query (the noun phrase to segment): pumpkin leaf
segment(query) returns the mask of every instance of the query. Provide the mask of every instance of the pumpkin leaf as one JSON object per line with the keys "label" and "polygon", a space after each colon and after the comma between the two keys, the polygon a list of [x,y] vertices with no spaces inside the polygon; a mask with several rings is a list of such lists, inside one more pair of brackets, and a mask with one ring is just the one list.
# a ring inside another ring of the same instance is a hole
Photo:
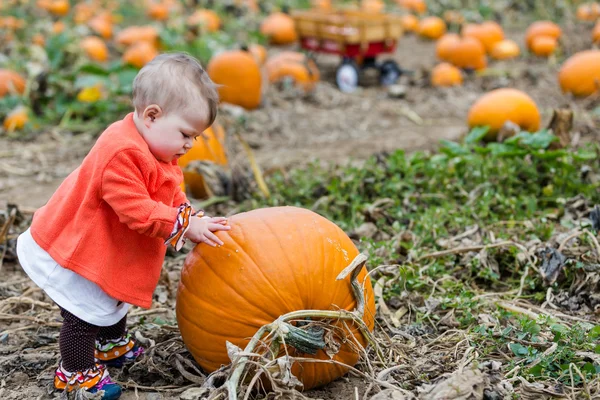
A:
{"label": "pumpkin leaf", "polygon": [[472,129],[471,130],[465,139],[465,143],[467,144],[471,144],[479,142],[483,139],[488,132],[490,128],[489,126],[479,126]]}
{"label": "pumpkin leaf", "polygon": [[460,144],[452,141],[446,140],[441,140],[441,146],[440,151],[450,156],[466,155],[470,153],[470,151]]}

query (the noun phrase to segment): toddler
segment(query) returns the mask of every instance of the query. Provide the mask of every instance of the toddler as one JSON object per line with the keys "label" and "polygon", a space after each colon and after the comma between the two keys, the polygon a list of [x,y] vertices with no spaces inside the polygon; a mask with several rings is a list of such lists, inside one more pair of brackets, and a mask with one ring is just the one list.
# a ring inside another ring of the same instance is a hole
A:
{"label": "toddler", "polygon": [[30,278],[58,304],[64,321],[59,335],[60,361],[54,377],[54,386],[60,390],[82,387],[91,392],[104,391],[103,400],[117,399],[121,394],[121,387],[112,381],[105,366],[121,366],[136,359],[143,351],[126,330],[126,315],[131,304],[149,309],[154,289],[158,282],[167,244],[180,250],[186,238],[213,246],[224,244],[213,232],[231,229],[224,217],[205,217],[201,211],[194,212],[180,186],[184,176],[176,161],[189,150],[198,136],[214,122],[217,113],[218,95],[214,84],[197,61],[185,53],[161,54],[139,71],[133,83],[133,112],[108,127],[100,136],[80,166],[67,177],[47,203],[34,214],[31,227],[18,238],[17,251],[21,265]]}

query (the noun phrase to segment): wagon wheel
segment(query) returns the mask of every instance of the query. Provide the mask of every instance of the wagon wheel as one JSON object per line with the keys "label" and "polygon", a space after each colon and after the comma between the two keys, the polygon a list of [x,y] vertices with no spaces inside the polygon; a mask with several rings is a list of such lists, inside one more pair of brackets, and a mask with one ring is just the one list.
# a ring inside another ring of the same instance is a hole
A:
{"label": "wagon wheel", "polygon": [[342,92],[349,93],[354,91],[358,87],[359,75],[359,69],[355,61],[351,59],[345,59],[336,70],[336,83],[338,87]]}
{"label": "wagon wheel", "polygon": [[380,72],[380,84],[386,86],[394,84],[399,78],[402,73],[402,71],[398,65],[394,60],[386,60],[381,64],[379,68]]}

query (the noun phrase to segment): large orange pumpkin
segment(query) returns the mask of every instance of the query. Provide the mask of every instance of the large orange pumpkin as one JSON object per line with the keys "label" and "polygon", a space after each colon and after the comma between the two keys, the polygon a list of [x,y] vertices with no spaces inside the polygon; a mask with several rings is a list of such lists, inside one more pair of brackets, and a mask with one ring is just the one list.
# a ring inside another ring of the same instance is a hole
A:
{"label": "large orange pumpkin", "polygon": [[146,64],[156,57],[159,54],[157,50],[153,45],[148,42],[143,41],[135,44],[129,47],[125,52],[122,57],[123,62],[124,62],[138,68],[142,68]]}
{"label": "large orange pumpkin", "polygon": [[[217,233],[225,245],[215,248],[200,243],[187,257],[181,274],[176,307],[178,324],[184,342],[195,359],[205,371],[211,372],[230,362],[226,347],[227,341],[243,349],[257,330],[287,313],[300,310],[353,310],[356,306],[349,279],[335,280],[340,272],[349,265],[358,254],[358,250],[348,237],[338,226],[310,210],[294,207],[274,207],[254,210],[232,216],[228,220],[231,230]],[[332,363],[295,362],[291,372],[302,382],[305,390],[324,385],[346,373],[348,369]],[[353,348],[353,335],[363,347],[367,345],[357,328],[348,322],[351,332],[337,324],[345,333],[333,331],[333,339],[341,346],[332,359],[353,366],[360,356]],[[357,279],[364,287],[366,302],[364,320],[369,329],[373,330],[375,307],[372,286],[363,267]],[[314,355],[306,354],[288,345],[289,356],[327,360],[331,359],[322,349]]]}
{"label": "large orange pumpkin", "polygon": [[559,82],[561,87],[564,92],[571,93],[576,96],[588,96],[600,91],[600,49],[583,51],[575,54],[565,61],[559,72]]}
{"label": "large orange pumpkin", "polygon": [[557,45],[557,40],[553,37],[542,35],[540,35],[533,38],[530,48],[531,52],[536,55],[542,57],[547,57],[551,56],[555,52]]}
{"label": "large orange pumpkin", "polygon": [[536,103],[525,93],[516,89],[508,88],[500,88],[489,92],[480,97],[471,108],[468,115],[468,123],[470,128],[478,126],[490,126],[487,136],[488,139],[494,139],[497,133],[507,121],[511,121],[522,129],[533,132],[538,130],[540,125],[540,114]]}
{"label": "large orange pumpkin", "polygon": [[419,35],[423,37],[431,40],[435,40],[439,38],[445,34],[447,28],[445,23],[440,17],[431,16],[422,19],[419,24],[418,31]]}
{"label": "large orange pumpkin", "polygon": [[538,36],[547,36],[552,37],[558,40],[562,34],[561,28],[556,24],[550,21],[536,21],[530,25],[526,31],[526,43],[528,48],[531,49],[533,42],[534,38]]}
{"label": "large orange pumpkin", "polygon": [[195,28],[199,28],[203,31],[210,32],[215,32],[219,30],[221,25],[221,20],[219,16],[212,10],[206,9],[200,9],[195,11],[192,15],[188,17],[187,22],[188,25]]}
{"label": "large orange pumpkin", "polygon": [[320,77],[319,70],[315,62],[303,53],[290,51],[285,51],[273,56],[269,58],[265,64],[265,68],[269,78],[269,82],[273,83],[278,82],[286,78],[291,78],[297,86],[308,92],[313,90]]}
{"label": "large orange pumpkin", "polygon": [[11,70],[5,69],[0,69],[0,98],[8,94],[22,94],[25,90],[26,81],[23,77],[16,72]]}
{"label": "large orange pumpkin", "polygon": [[490,54],[494,59],[500,60],[504,60],[514,58],[520,56],[520,49],[517,43],[512,40],[506,39],[495,44]]}
{"label": "large orange pumpkin", "polygon": [[100,62],[105,62],[108,58],[108,49],[106,45],[100,38],[93,36],[89,36],[82,39],[80,44],[82,48],[90,59]]}
{"label": "large orange pumpkin", "polygon": [[262,76],[259,65],[252,54],[243,50],[230,50],[217,54],[212,58],[207,66],[207,71],[212,80],[216,83],[221,85],[218,89],[221,101],[241,106],[247,109],[255,109],[260,105],[261,99]]}
{"label": "large orange pumpkin", "polygon": [[268,16],[260,25],[260,30],[263,35],[267,36],[272,44],[281,45],[291,44],[297,41],[297,33],[296,33],[294,20],[288,15],[281,12],[277,12]]}
{"label": "large orange pumpkin", "polygon": [[436,55],[440,60],[445,61],[450,61],[455,50],[455,46],[460,43],[461,39],[459,35],[455,33],[447,33],[437,40],[436,45]]}
{"label": "large orange pumpkin", "polygon": [[[225,151],[225,133],[223,127],[217,123],[215,123],[200,135],[190,150],[178,160],[178,164],[183,170],[191,161],[210,161],[220,165],[227,165],[227,157]],[[203,199],[208,197],[203,176],[196,172],[184,172],[184,183],[192,197],[198,199]]]}
{"label": "large orange pumpkin", "polygon": [[464,26],[462,32],[463,36],[470,36],[480,40],[487,53],[491,53],[494,45],[504,39],[504,32],[501,26],[497,23],[493,21],[486,21],[481,24],[469,24]]}
{"label": "large orange pumpkin", "polygon": [[463,81],[462,73],[458,68],[454,66],[449,63],[443,62],[434,67],[431,73],[431,85],[439,87],[446,87],[450,86],[461,85]]}
{"label": "large orange pumpkin", "polygon": [[453,46],[453,51],[451,54],[449,61],[456,66],[463,69],[476,70],[480,70],[485,69],[487,65],[487,61],[485,53],[485,49],[479,40],[472,37],[463,37],[460,41]]}

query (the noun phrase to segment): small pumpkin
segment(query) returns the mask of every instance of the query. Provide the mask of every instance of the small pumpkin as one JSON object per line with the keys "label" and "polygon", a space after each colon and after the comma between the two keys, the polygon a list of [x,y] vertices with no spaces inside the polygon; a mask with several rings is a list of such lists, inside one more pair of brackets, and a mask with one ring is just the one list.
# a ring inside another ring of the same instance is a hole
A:
{"label": "small pumpkin", "polygon": [[306,92],[312,91],[320,78],[319,70],[315,62],[303,53],[291,51],[286,51],[270,57],[265,64],[265,67],[270,83],[278,82],[286,78],[290,78],[294,81],[296,86],[301,88]]}
{"label": "small pumpkin", "polygon": [[449,63],[445,62],[439,64],[434,67],[431,73],[431,85],[438,87],[446,87],[458,85],[461,85],[463,81],[461,70]]}
{"label": "small pumpkin", "polygon": [[385,3],[381,0],[361,0],[361,10],[366,12],[369,13],[379,13],[383,12],[385,7]]}
{"label": "small pumpkin", "polygon": [[538,36],[547,36],[555,38],[557,40],[561,37],[562,31],[560,27],[556,24],[550,21],[536,21],[530,25],[526,31],[526,43],[528,48],[531,49],[533,42],[534,38]]}
{"label": "small pumpkin", "polygon": [[453,46],[453,50],[448,61],[449,61],[454,65],[460,68],[470,70],[481,70],[487,68],[487,61],[484,47],[478,39],[471,37],[463,37],[460,41]]}
{"label": "small pumpkin", "polygon": [[600,21],[598,21],[595,26],[592,33],[592,39],[594,43],[600,44]]}
{"label": "small pumpkin", "polygon": [[66,27],[64,22],[62,21],[56,21],[52,26],[52,32],[56,34],[60,34],[60,33],[64,32],[64,31]]}
{"label": "small pumpkin", "polygon": [[218,89],[221,101],[241,106],[247,109],[255,109],[260,105],[261,99],[262,76],[259,65],[254,57],[249,52],[242,50],[228,50],[213,56],[207,66],[207,71],[212,80],[217,84],[221,85]]}
{"label": "small pumpkin", "polygon": [[28,121],[29,117],[28,116],[28,112],[26,108],[22,106],[18,106],[5,117],[3,124],[4,128],[7,132],[11,132],[22,129]]}
{"label": "small pumpkin", "polygon": [[403,8],[407,10],[418,14],[422,14],[426,12],[427,10],[427,6],[424,0],[397,0],[398,5]]}
{"label": "small pumpkin", "polygon": [[115,40],[118,44],[126,46],[130,46],[136,43],[141,42],[146,42],[152,44],[156,44],[159,35],[157,30],[152,26],[131,26],[126,28],[119,32],[115,38]]}
{"label": "small pumpkin", "polygon": [[446,23],[450,25],[463,25],[465,21],[465,18],[461,12],[456,10],[448,10],[443,13],[443,18]]}
{"label": "small pumpkin", "polygon": [[499,60],[503,60],[515,58],[520,55],[520,49],[517,43],[512,40],[506,39],[495,44],[490,54],[492,58]]}
{"label": "small pumpkin", "polygon": [[102,91],[100,85],[95,85],[93,86],[86,87],[79,91],[77,96],[77,100],[84,103],[92,103],[96,102],[102,98]]}
{"label": "small pumpkin", "polygon": [[422,19],[419,24],[418,31],[419,35],[427,39],[434,40],[438,39],[446,33],[447,28],[445,23],[440,17],[431,16]]}
{"label": "small pumpkin", "polygon": [[96,11],[96,7],[95,7],[89,3],[85,2],[81,2],[76,4],[74,8],[74,20],[76,24],[82,24],[88,22],[94,15]]}
{"label": "small pumpkin", "polygon": [[[336,280],[340,272],[347,267],[359,253],[350,238],[334,223],[308,209],[287,206],[257,209],[231,216],[228,220],[231,230],[216,233],[225,244],[217,249],[200,243],[191,251],[185,260],[177,293],[176,309],[178,324],[184,343],[204,371],[211,372],[229,363],[226,341],[243,349],[259,328],[274,321],[281,315],[300,310],[354,310],[356,303],[348,279]],[[359,358],[355,340],[363,347],[368,344],[351,322],[335,324],[341,329],[332,330],[328,340],[340,346],[330,357],[323,349],[312,355],[303,353],[291,346],[279,349],[284,354],[284,349],[292,357],[312,358],[329,362],[305,362],[298,360],[293,362],[291,373],[301,381],[305,390],[324,385],[345,374],[348,369],[342,365],[354,366]],[[365,292],[365,306],[364,321],[369,330],[373,330],[375,309],[374,292],[364,267],[357,277]]]}
{"label": "small pumpkin", "polygon": [[468,114],[468,124],[470,128],[478,126],[489,126],[490,128],[486,137],[489,140],[495,140],[497,133],[508,120],[517,125],[522,129],[528,131],[533,132],[538,130],[540,126],[540,114],[536,103],[525,93],[519,90],[511,88],[501,88],[490,91],[479,98],[472,106]]}
{"label": "small pumpkin", "polygon": [[26,82],[24,78],[16,72],[11,70],[5,69],[0,69],[0,99],[8,94],[23,94],[25,90]]}
{"label": "small pumpkin", "polygon": [[208,32],[215,32],[219,30],[221,25],[221,20],[219,16],[212,10],[206,9],[200,9],[195,11],[192,15],[188,17],[187,22],[188,26],[195,28],[199,28],[203,31]]}
{"label": "small pumpkin", "polygon": [[410,14],[405,14],[400,17],[400,22],[404,31],[407,32],[416,32],[418,28],[419,22],[418,18],[414,15]]}
{"label": "small pumpkin", "polygon": [[17,18],[13,16],[9,16],[5,17],[0,17],[0,29],[5,29],[11,31],[17,30],[23,28],[25,24],[25,21],[21,19]]}
{"label": "small pumpkin", "polygon": [[37,33],[32,36],[32,43],[34,44],[42,47],[45,46],[45,37],[41,33]]}
{"label": "small pumpkin", "polygon": [[585,3],[580,5],[579,5],[576,12],[576,16],[578,20],[585,21],[589,22],[597,20],[600,16],[600,4],[596,3]]}
{"label": "small pumpkin", "polygon": [[111,16],[107,13],[101,13],[88,21],[88,26],[95,32],[101,36],[105,39],[109,39],[112,37],[113,29],[113,25]]}
{"label": "small pumpkin", "polygon": [[156,48],[150,43],[145,41],[141,41],[130,46],[125,52],[122,57],[123,62],[124,62],[138,68],[142,68],[142,67],[153,59],[159,54]]}
{"label": "small pumpkin", "polygon": [[486,51],[486,53],[491,53],[494,45],[504,39],[504,32],[501,26],[497,23],[493,21],[486,21],[480,24],[468,24],[464,26],[462,32],[463,36],[470,36],[480,40]]}
{"label": "small pumpkin", "polygon": [[332,10],[332,7],[331,0],[311,0],[311,8],[317,10],[324,11],[328,11]]}
{"label": "small pumpkin", "polygon": [[459,35],[455,33],[447,33],[437,40],[436,45],[436,54],[437,58],[443,61],[449,61],[451,60],[455,50],[455,46],[460,43],[461,39]]}
{"label": "small pumpkin", "polygon": [[261,66],[265,63],[265,62],[267,58],[267,49],[263,46],[259,44],[251,44],[248,49],[248,50],[255,58],[260,67]]}
{"label": "small pumpkin", "polygon": [[53,14],[57,16],[64,16],[68,14],[70,9],[70,5],[68,0],[52,0],[49,4],[47,10],[51,12]]}
{"label": "small pumpkin", "polygon": [[81,47],[89,58],[95,61],[101,62],[105,62],[108,58],[108,49],[105,43],[99,38],[95,36],[90,36],[83,38],[80,44]]}
{"label": "small pumpkin", "polygon": [[169,15],[169,8],[167,4],[163,3],[151,3],[147,9],[147,15],[152,19],[159,21],[164,21],[168,19]]}
{"label": "small pumpkin", "polygon": [[557,40],[553,37],[540,35],[533,38],[531,45],[531,52],[536,55],[540,57],[548,57],[552,55],[555,51],[557,47]]}
{"label": "small pumpkin", "polygon": [[578,52],[565,61],[560,70],[558,75],[560,86],[564,92],[573,94],[575,96],[588,96],[600,91],[600,50],[595,49]]}
{"label": "small pumpkin", "polygon": [[[227,157],[225,151],[225,133],[223,128],[219,123],[215,123],[205,131],[198,137],[193,146],[186,154],[179,158],[178,164],[183,170],[190,162],[199,160],[204,161],[210,161],[220,165],[227,165]],[[204,199],[208,197],[203,176],[196,172],[188,172],[184,171],[184,183],[192,197],[198,199]]]}
{"label": "small pumpkin", "polygon": [[297,41],[297,33],[296,33],[294,20],[287,14],[280,12],[275,12],[264,19],[260,26],[260,31],[263,35],[267,36],[272,44],[279,45],[284,45],[291,44]]}

